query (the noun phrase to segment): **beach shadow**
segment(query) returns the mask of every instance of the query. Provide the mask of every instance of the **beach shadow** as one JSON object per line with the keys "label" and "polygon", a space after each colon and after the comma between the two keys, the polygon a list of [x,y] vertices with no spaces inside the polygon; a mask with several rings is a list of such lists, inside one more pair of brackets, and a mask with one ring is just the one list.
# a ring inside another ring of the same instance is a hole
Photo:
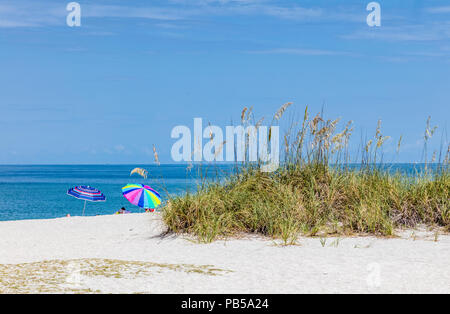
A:
{"label": "beach shadow", "polygon": [[148,240],[159,239],[160,241],[167,240],[175,240],[179,238],[179,235],[178,235],[171,231],[167,229],[167,230],[161,232],[161,233],[151,236],[147,238]]}

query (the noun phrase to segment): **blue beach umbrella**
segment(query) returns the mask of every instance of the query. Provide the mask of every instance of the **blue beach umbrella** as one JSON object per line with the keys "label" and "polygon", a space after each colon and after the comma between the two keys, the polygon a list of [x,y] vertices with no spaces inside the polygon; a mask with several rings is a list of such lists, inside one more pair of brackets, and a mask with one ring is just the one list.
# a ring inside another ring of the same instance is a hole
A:
{"label": "blue beach umbrella", "polygon": [[85,210],[87,201],[94,202],[102,202],[106,200],[106,198],[104,194],[99,190],[89,186],[77,186],[73,188],[70,188],[67,192],[67,194],[74,197],[78,199],[84,200],[83,217]]}

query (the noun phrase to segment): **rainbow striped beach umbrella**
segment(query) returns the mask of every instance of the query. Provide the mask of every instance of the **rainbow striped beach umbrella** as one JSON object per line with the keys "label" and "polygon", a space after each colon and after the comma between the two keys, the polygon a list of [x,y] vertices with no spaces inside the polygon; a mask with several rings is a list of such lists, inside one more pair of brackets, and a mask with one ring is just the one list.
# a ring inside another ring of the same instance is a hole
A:
{"label": "rainbow striped beach umbrella", "polygon": [[161,202],[161,198],[160,194],[150,187],[146,185],[140,184],[129,184],[122,188],[123,196],[132,204],[143,208],[155,209]]}
{"label": "rainbow striped beach umbrella", "polygon": [[86,202],[89,201],[94,202],[105,201],[106,199],[105,195],[99,190],[95,188],[88,186],[77,186],[73,188],[70,188],[67,192],[67,194],[74,197],[85,201],[84,203],[83,214],[84,215],[85,210],[86,206]]}

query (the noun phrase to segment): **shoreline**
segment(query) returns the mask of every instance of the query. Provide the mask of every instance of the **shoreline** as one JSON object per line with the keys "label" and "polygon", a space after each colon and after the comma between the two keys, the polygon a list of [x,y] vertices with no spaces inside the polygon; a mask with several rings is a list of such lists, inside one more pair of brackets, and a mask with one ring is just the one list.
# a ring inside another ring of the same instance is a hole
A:
{"label": "shoreline", "polygon": [[172,235],[161,237],[161,233],[165,230],[159,214],[142,213],[121,215],[77,216],[48,219],[5,221],[0,222],[0,293],[51,293],[58,292],[67,293],[80,292],[103,293],[402,293],[450,293],[450,267],[447,259],[450,248],[450,236],[446,234],[440,235],[435,243],[433,233],[417,230],[408,230],[398,238],[377,238],[373,236],[331,238],[327,239],[299,237],[299,245],[281,246],[276,241],[252,235],[244,238],[220,240],[208,244],[198,243],[187,237]]}
{"label": "shoreline", "polygon": [[[119,216],[116,214],[99,214],[95,215],[83,215],[85,216],[79,215],[72,215],[69,217],[65,216],[49,218],[29,218],[25,219],[9,220],[0,220],[0,224],[3,223],[13,222],[30,221],[48,221],[64,219],[75,218],[92,218],[96,217],[113,216]],[[145,214],[144,212],[138,213],[134,212],[130,212],[125,215],[138,215]]]}

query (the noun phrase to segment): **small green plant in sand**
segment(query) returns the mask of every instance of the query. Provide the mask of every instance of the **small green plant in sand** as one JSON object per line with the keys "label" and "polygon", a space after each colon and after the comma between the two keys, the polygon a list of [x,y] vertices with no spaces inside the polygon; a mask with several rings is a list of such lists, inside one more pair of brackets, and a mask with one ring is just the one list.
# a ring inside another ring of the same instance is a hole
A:
{"label": "small green plant in sand", "polygon": [[333,242],[331,242],[329,246],[331,247],[335,247],[335,248],[339,247],[340,242],[341,240],[340,238],[336,238]]}
{"label": "small green plant in sand", "polygon": [[440,232],[436,231],[434,233],[434,242],[438,242],[439,238],[439,233]]}
{"label": "small green plant in sand", "polygon": [[[349,143],[353,130],[351,121],[345,124],[341,131],[337,131],[339,120],[326,120],[321,113],[310,118],[307,107],[301,120],[293,123],[284,136],[284,161],[276,172],[266,173],[260,170],[260,162],[238,164],[229,176],[219,181],[203,181],[196,192],[171,197],[162,210],[164,221],[170,231],[176,233],[188,233],[196,235],[201,241],[210,242],[218,238],[238,235],[242,233],[254,233],[283,240],[285,244],[295,243],[299,235],[314,236],[366,234],[382,236],[392,236],[396,227],[415,227],[418,223],[450,229],[450,173],[449,169],[450,145],[446,154],[440,154],[444,160],[437,162],[433,159],[432,167],[425,157],[425,168],[411,176],[399,171],[393,173],[384,167],[382,148],[389,137],[382,134],[381,121],[379,121],[373,136],[361,144],[360,161],[357,166],[349,161],[355,159],[349,152]],[[428,119],[424,139],[427,145],[435,130]],[[277,123],[291,103],[287,103],[275,115],[272,123]],[[242,121],[244,125],[252,118],[246,108],[242,113]],[[402,139],[399,139],[397,151],[400,149]]]}

